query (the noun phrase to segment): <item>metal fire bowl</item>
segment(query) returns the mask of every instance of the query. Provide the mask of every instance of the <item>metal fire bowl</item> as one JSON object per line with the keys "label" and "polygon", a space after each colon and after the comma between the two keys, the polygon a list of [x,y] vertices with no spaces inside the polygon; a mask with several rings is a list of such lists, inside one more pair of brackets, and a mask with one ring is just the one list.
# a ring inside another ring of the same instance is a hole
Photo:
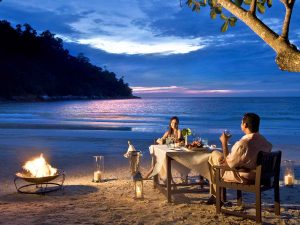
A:
{"label": "metal fire bowl", "polygon": [[17,177],[24,180],[25,181],[30,182],[28,183],[40,184],[49,182],[55,179],[61,175],[62,174],[61,172],[57,172],[55,175],[43,177],[31,177],[29,173],[17,173],[15,174],[16,176]]}

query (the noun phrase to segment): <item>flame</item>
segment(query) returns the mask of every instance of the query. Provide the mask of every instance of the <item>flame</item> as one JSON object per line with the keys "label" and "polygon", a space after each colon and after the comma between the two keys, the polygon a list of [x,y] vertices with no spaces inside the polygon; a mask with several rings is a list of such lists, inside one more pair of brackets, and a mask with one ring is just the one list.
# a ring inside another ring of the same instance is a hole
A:
{"label": "flame", "polygon": [[41,177],[52,176],[56,174],[57,173],[57,169],[52,167],[46,161],[43,156],[43,154],[41,154],[40,157],[34,159],[30,161],[27,161],[23,167],[24,170],[28,171],[31,175],[33,177]]}

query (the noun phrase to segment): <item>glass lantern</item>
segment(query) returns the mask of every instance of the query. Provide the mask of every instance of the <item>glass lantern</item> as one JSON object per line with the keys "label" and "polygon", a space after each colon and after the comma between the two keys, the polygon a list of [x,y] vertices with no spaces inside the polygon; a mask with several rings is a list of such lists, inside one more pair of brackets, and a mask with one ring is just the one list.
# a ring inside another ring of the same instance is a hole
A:
{"label": "glass lantern", "polygon": [[137,199],[142,199],[144,198],[143,189],[143,179],[141,173],[138,171],[133,177],[134,187],[134,191],[135,193],[134,198]]}
{"label": "glass lantern", "polygon": [[101,182],[103,180],[104,170],[104,156],[94,156],[95,162],[94,167],[94,171],[93,182]]}
{"label": "glass lantern", "polygon": [[287,186],[292,187],[294,184],[295,180],[294,169],[294,165],[292,160],[285,160],[283,161],[284,169],[284,182],[285,186]]}

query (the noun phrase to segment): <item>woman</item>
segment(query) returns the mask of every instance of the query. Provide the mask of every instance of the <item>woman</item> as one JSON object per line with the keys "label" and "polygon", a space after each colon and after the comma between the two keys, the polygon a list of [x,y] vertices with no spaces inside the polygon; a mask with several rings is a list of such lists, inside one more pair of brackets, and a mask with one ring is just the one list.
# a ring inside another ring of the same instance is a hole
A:
{"label": "woman", "polygon": [[167,138],[169,138],[175,142],[177,142],[181,141],[182,138],[180,129],[178,128],[179,122],[179,121],[178,117],[175,116],[171,118],[169,123],[169,127],[168,131],[166,131],[162,138],[158,139],[157,142],[157,143],[161,144],[165,143]]}
{"label": "woman", "polygon": [[[165,132],[162,138],[159,138],[156,142],[159,144],[164,144],[166,141],[166,139],[170,139],[174,141],[175,142],[180,142],[182,139],[181,132],[179,128],[178,129],[179,121],[178,117],[175,116],[171,118],[169,123],[169,127],[168,131]],[[153,164],[150,170],[149,170],[144,178],[145,179],[147,179],[151,174],[153,171],[154,167]]]}

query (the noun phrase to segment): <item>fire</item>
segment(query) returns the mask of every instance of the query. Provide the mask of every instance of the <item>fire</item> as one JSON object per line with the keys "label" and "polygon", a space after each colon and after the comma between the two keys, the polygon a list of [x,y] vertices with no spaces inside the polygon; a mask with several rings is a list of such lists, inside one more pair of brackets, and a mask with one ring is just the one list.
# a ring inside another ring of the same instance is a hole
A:
{"label": "fire", "polygon": [[52,176],[56,174],[57,173],[57,169],[52,167],[46,161],[43,156],[43,154],[41,154],[40,157],[34,159],[30,161],[27,161],[23,167],[24,170],[28,171],[31,175],[31,177],[43,177]]}

